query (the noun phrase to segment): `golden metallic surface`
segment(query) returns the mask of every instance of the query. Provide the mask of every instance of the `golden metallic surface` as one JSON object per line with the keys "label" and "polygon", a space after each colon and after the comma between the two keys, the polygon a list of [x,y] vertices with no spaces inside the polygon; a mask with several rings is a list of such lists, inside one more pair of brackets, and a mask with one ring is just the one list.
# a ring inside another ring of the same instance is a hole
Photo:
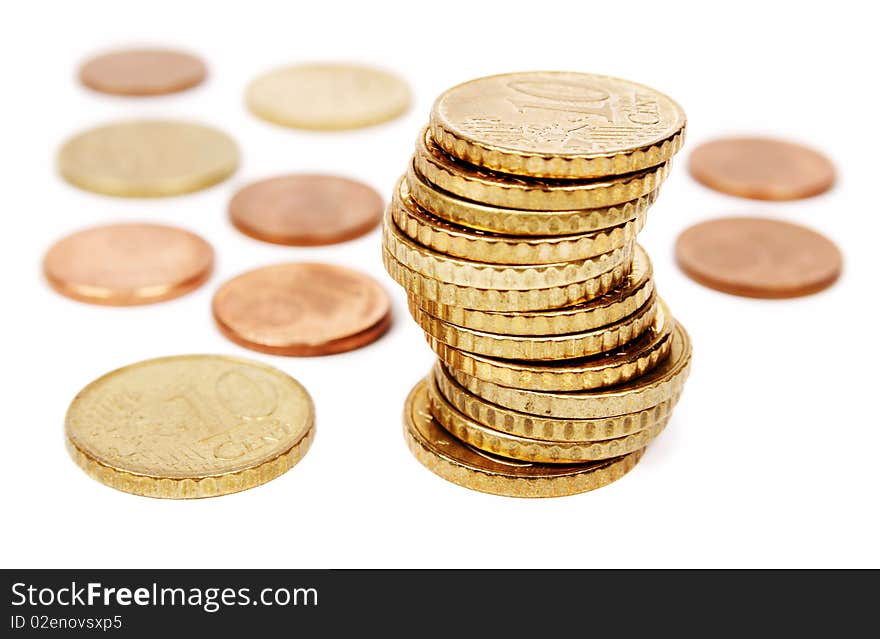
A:
{"label": "golden metallic surface", "polygon": [[434,380],[445,398],[461,413],[475,421],[497,431],[524,438],[563,443],[601,441],[621,438],[627,435],[651,428],[669,417],[679,397],[678,393],[656,405],[631,413],[609,417],[580,419],[571,417],[539,416],[520,412],[499,406],[473,394],[458,383],[450,372],[438,361],[434,367]]}
{"label": "golden metallic surface", "polygon": [[462,198],[495,206],[513,209],[563,211],[614,206],[637,199],[659,188],[669,173],[669,162],[633,173],[594,180],[563,180],[547,178],[525,178],[497,173],[457,160],[438,147],[424,130],[418,139],[413,167],[429,182],[446,191]]}
{"label": "golden metallic surface", "polygon": [[549,288],[536,288],[528,290],[508,290],[479,288],[447,283],[413,270],[402,264],[386,250],[382,250],[383,262],[389,275],[411,295],[446,306],[455,306],[486,311],[528,311],[553,307],[566,307],[603,295],[619,285],[631,270],[631,261],[627,260],[607,272],[588,280]]}
{"label": "golden metallic surface", "polygon": [[689,337],[681,324],[676,321],[669,356],[646,374],[616,387],[592,390],[588,392],[541,392],[509,387],[479,379],[455,369],[448,370],[456,381],[473,394],[489,402],[518,412],[557,419],[600,419],[644,411],[678,396],[687,378],[690,368],[692,349]]}
{"label": "golden metallic surface", "polygon": [[432,375],[428,381],[431,412],[435,420],[454,436],[479,450],[505,458],[531,462],[558,464],[579,463],[614,458],[644,448],[664,429],[669,420],[669,415],[645,429],[623,437],[600,441],[555,442],[522,437],[495,430],[470,418],[457,410],[442,394]]}
{"label": "golden metallic surface", "polygon": [[431,114],[430,131],[442,148],[457,158],[498,171],[535,177],[582,178],[624,174],[657,165],[670,159],[682,147],[686,120],[682,108],[669,97],[647,86],[602,75],[566,72],[522,72],[480,78],[448,89],[435,102]]}
{"label": "golden metallic surface", "polygon": [[462,351],[447,345],[430,335],[426,334],[429,345],[447,366],[483,380],[513,388],[541,391],[580,391],[606,387],[624,383],[647,373],[665,359],[670,349],[674,320],[661,302],[651,329],[639,338],[610,352],[591,357],[544,362],[499,359]]}
{"label": "golden metallic surface", "polygon": [[412,199],[425,210],[436,216],[458,225],[487,232],[518,236],[549,236],[582,234],[617,226],[643,216],[657,197],[658,190],[651,191],[634,200],[613,206],[567,211],[534,211],[496,207],[464,199],[442,190],[429,182],[415,170],[411,161],[406,176],[406,182]]}
{"label": "golden metallic surface", "polygon": [[296,65],[273,70],[255,79],[246,90],[246,105],[256,116],[275,124],[295,128],[321,130],[334,130],[358,128],[382,123],[400,116],[408,109],[411,99],[410,89],[405,81],[396,75],[383,70],[362,65],[325,63]]}
{"label": "golden metallic surface", "polygon": [[240,358],[209,355],[184,355],[147,360],[112,371],[89,384],[74,399],[66,415],[66,435],[68,447],[75,461],[92,477],[116,489],[146,496],[166,498],[196,498],[222,495],[251,488],[283,474],[299,461],[310,446],[314,431],[314,407],[308,392],[295,380],[275,368]]}
{"label": "golden metallic surface", "polygon": [[191,122],[141,120],[114,123],[89,130],[74,136],[63,145],[58,156],[59,171],[66,181],[78,187],[101,194],[128,197],[154,197],[178,195],[206,188],[224,180],[234,173],[238,166],[239,154],[235,142],[219,130]]}
{"label": "golden metallic surface", "polygon": [[435,317],[458,326],[491,333],[514,335],[559,335],[589,331],[615,323],[634,313],[647,302],[654,293],[651,261],[640,245],[636,246],[631,270],[616,288],[589,301],[560,308],[519,311],[480,310],[445,304],[410,294],[411,302]]}
{"label": "golden metallic surface", "polygon": [[556,335],[521,336],[483,332],[454,325],[434,317],[423,310],[410,297],[409,308],[412,316],[427,335],[455,349],[495,358],[535,361],[563,360],[590,356],[612,351],[623,346],[639,337],[653,325],[657,307],[656,300],[652,298],[633,314],[614,324],[580,333]]}
{"label": "golden metallic surface", "polygon": [[576,464],[543,464],[506,459],[478,450],[454,437],[435,420],[431,414],[426,380],[422,380],[413,389],[407,399],[404,410],[404,433],[410,450],[420,463],[439,476],[451,482],[470,489],[501,496],[522,497],[556,497],[586,492],[609,484],[626,474],[641,459],[644,448],[614,459]]}
{"label": "golden metallic surface", "polygon": [[410,239],[396,226],[388,210],[383,223],[383,247],[399,262],[413,271],[449,284],[486,289],[527,291],[531,289],[548,288],[583,282],[613,270],[617,266],[631,261],[633,252],[632,243],[597,256],[576,261],[534,265],[510,264],[496,264],[466,260],[449,256],[422,246]]}
{"label": "golden metallic surface", "polygon": [[562,236],[526,237],[493,234],[456,225],[436,216],[422,208],[411,199],[406,180],[402,177],[395,190],[389,210],[394,223],[408,237],[424,247],[449,256],[479,262],[502,264],[531,265],[578,261],[598,256],[633,242],[637,233],[642,229],[646,218],[645,213],[618,226],[585,234]]}

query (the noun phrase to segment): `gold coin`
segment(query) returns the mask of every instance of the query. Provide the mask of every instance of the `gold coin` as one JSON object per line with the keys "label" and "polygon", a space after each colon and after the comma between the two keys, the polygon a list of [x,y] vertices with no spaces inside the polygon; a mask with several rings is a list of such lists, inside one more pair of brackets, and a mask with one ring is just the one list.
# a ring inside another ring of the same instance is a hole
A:
{"label": "gold coin", "polygon": [[660,164],[670,159],[682,147],[686,120],[682,108],[669,97],[649,87],[624,80],[600,75],[566,72],[524,72],[484,77],[450,88],[437,99],[431,113],[431,132],[442,148],[457,158],[498,171],[535,177],[582,178],[624,174]]}
{"label": "gold coin", "polygon": [[623,346],[639,337],[653,325],[657,307],[656,300],[652,298],[633,314],[614,324],[585,332],[559,335],[521,336],[483,332],[454,325],[434,317],[423,310],[410,297],[409,309],[417,324],[431,337],[455,349],[495,358],[536,361],[564,360],[595,355],[612,351]]}
{"label": "gold coin", "polygon": [[647,253],[636,244],[631,271],[627,274],[619,286],[600,296],[578,304],[561,308],[521,311],[480,310],[441,303],[427,298],[411,295],[415,304],[433,316],[458,326],[491,333],[513,335],[557,335],[584,332],[615,323],[634,313],[647,302],[654,293],[654,286],[651,263]]}
{"label": "gold coin", "polygon": [[140,495],[165,498],[195,498],[217,496],[251,488],[274,479],[294,466],[308,450],[314,434],[314,407],[310,396],[298,382],[275,368],[240,358],[208,355],[185,355],[147,360],[110,372],[85,387],[73,400],[66,416],[66,441],[73,458],[90,476],[116,489]]}
{"label": "gold coin", "polygon": [[564,236],[522,237],[492,234],[452,224],[426,211],[413,201],[405,179],[401,177],[389,208],[394,222],[403,233],[422,246],[446,255],[472,261],[499,264],[533,265],[582,260],[603,254],[631,243],[644,224],[646,215],[641,215],[618,226],[585,234]]}
{"label": "gold coin", "polygon": [[434,367],[434,380],[445,398],[460,412],[475,421],[497,431],[524,438],[563,443],[601,441],[620,438],[653,427],[670,415],[680,395],[678,391],[667,400],[639,411],[618,416],[582,419],[570,417],[540,416],[519,412],[493,404],[473,394],[458,383],[444,365],[438,361]]}
{"label": "gold coin", "polygon": [[609,272],[617,266],[631,261],[633,249],[631,243],[598,256],[575,261],[536,265],[506,264],[496,264],[466,260],[449,256],[426,248],[413,241],[402,232],[392,220],[390,210],[385,215],[383,230],[383,246],[397,261],[412,270],[445,283],[485,289],[526,291],[531,289],[556,287],[585,281]]}
{"label": "gold coin", "polygon": [[406,82],[396,75],[383,70],[360,65],[324,63],[289,66],[271,71],[255,79],[246,90],[246,102],[249,109],[260,118],[279,125],[302,129],[335,130],[365,127],[392,120],[405,112],[409,106],[411,98],[410,90]]}
{"label": "gold coin", "polygon": [[621,477],[634,467],[643,454],[643,449],[614,459],[576,464],[540,464],[502,458],[479,450],[455,438],[438,423],[431,414],[426,381],[422,380],[413,389],[407,399],[404,410],[404,431],[408,446],[419,462],[434,473],[450,482],[478,491],[502,496],[523,497],[556,497],[586,492],[609,484]]}
{"label": "gold coin", "polygon": [[579,463],[614,458],[644,448],[666,427],[669,415],[647,428],[623,437],[600,441],[554,442],[521,437],[495,430],[468,417],[457,410],[442,394],[432,376],[429,380],[429,396],[432,415],[441,426],[462,441],[482,451],[505,458],[537,463],[564,464]]}
{"label": "gold coin", "polygon": [[103,126],[78,134],[65,143],[59,152],[58,164],[61,175],[70,183],[81,188],[102,194],[129,197],[152,197],[178,195],[206,188],[224,180],[235,172],[240,157],[234,141],[225,134],[213,128],[193,123],[173,121],[145,121],[120,122]]}
{"label": "gold coin", "polygon": [[447,366],[483,380],[514,388],[541,391],[581,391],[617,385],[643,375],[658,365],[669,353],[674,320],[661,302],[651,329],[639,338],[612,351],[597,356],[547,362],[536,362],[498,359],[465,352],[449,346],[430,335],[426,334],[429,345]]}
{"label": "gold coin", "polygon": [[417,172],[411,162],[406,175],[406,181],[412,199],[421,207],[435,216],[458,225],[487,232],[518,236],[546,236],[569,235],[592,232],[617,226],[643,216],[656,198],[658,191],[654,190],[637,199],[613,206],[567,211],[534,211],[496,207],[460,198],[433,185]]}
{"label": "gold coin", "polygon": [[426,130],[418,139],[413,167],[429,182],[443,190],[465,199],[511,209],[567,211],[612,206],[635,200],[659,188],[668,174],[669,162],[634,173],[594,180],[563,180],[547,178],[524,178],[496,173],[484,168],[462,162],[449,155],[434,142]]}
{"label": "gold coin", "polygon": [[405,289],[408,294],[446,306],[458,306],[477,310],[512,311],[526,311],[551,307],[567,307],[604,294],[620,284],[631,270],[631,261],[627,260],[608,271],[588,280],[549,288],[536,288],[528,290],[508,290],[478,288],[448,283],[420,273],[402,264],[386,250],[382,250],[383,262],[389,275]]}
{"label": "gold coin", "polygon": [[692,351],[690,339],[681,324],[676,321],[669,356],[646,374],[614,388],[599,389],[586,392],[538,392],[524,389],[507,387],[477,378],[454,369],[448,370],[458,383],[470,392],[486,401],[518,412],[557,419],[599,419],[640,412],[663,403],[679,395],[689,373]]}

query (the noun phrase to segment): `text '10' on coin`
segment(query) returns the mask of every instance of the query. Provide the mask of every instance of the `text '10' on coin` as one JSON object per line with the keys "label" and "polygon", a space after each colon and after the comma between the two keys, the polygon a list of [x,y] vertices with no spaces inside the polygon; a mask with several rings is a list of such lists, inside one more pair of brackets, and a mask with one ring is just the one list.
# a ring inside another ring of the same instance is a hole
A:
{"label": "text '10' on coin", "polygon": [[242,232],[259,240],[285,245],[304,246],[324,245],[347,241],[365,234],[377,226],[381,220],[383,211],[383,198],[372,188],[360,182],[339,176],[298,174],[270,178],[246,186],[233,197],[229,205],[229,215],[234,225]]}
{"label": "text '10' on coin", "polygon": [[669,97],[649,87],[625,80],[600,75],[566,72],[521,72],[481,78],[450,88],[437,99],[431,112],[430,127],[432,136],[446,152],[464,161],[502,172],[541,178],[593,178],[634,172],[666,162],[681,148],[686,120],[682,108]]}
{"label": "text '10' on coin", "polygon": [[295,128],[322,130],[352,129],[378,124],[399,117],[409,107],[411,96],[408,85],[398,76],[383,70],[360,65],[324,63],[295,65],[270,71],[254,80],[247,89],[246,102],[249,109],[260,118],[279,125]]}
{"label": "text '10' on coin", "polygon": [[131,197],[156,197],[178,195],[206,188],[224,180],[234,173],[238,165],[239,155],[235,142],[225,134],[213,128],[190,122],[142,120],[120,122],[95,128],[76,135],[63,145],[58,156],[58,164],[61,175],[71,184],[87,190],[107,195]]}
{"label": "text '10' on coin", "polygon": [[88,303],[120,306],[148,304],[178,297],[198,287],[206,281],[213,268],[213,250],[207,242],[195,234],[178,228],[153,224],[125,223],[90,228],[75,233],[56,242],[45,255],[43,266],[45,275],[52,287],[65,296]]}
{"label": "text '10' on coin", "polygon": [[247,348],[276,355],[305,356],[327,355],[351,350],[367,345],[382,336],[391,325],[391,309],[389,297],[381,285],[367,275],[345,267],[314,263],[288,263],[264,267],[244,273],[223,285],[216,293],[213,302],[213,313],[218,326],[227,338]]}
{"label": "text '10' on coin", "polygon": [[205,78],[207,73],[205,65],[199,58],[183,52],[160,49],[128,49],[109,52],[95,57],[82,64],[79,74],[80,81],[87,87],[103,93],[128,96],[149,96],[173,93],[185,90],[200,84]]}
{"label": "text '10' on coin", "polygon": [[304,456],[314,436],[314,408],[310,395],[296,380],[274,368],[244,359],[207,355],[188,355],[147,360],[110,372],[85,387],[72,401],[66,417],[66,441],[72,457],[90,476],[116,489],[145,496],[182,499],[216,496],[245,490],[267,482],[286,472]]}
{"label": "text '10' on coin", "polygon": [[697,181],[710,188],[730,195],[761,200],[794,200],[818,195],[830,189],[835,182],[835,168],[828,158],[812,149],[785,141],[763,138],[744,138],[719,139],[702,144],[691,153],[689,165],[690,173]]}
{"label": "text '10' on coin", "polygon": [[709,220],[686,229],[679,237],[676,244],[676,258],[680,267],[689,277],[706,286],[724,292],[740,296],[762,298],[787,298],[803,296],[818,292],[832,285],[842,273],[842,256],[836,245],[826,237],[806,227],[771,219],[739,217]]}

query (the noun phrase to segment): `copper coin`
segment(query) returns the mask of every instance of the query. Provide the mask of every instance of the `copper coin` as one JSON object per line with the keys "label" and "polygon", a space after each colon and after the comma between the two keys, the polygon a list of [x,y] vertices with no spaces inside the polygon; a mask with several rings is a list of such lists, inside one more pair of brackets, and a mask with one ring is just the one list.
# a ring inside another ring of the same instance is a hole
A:
{"label": "copper coin", "polygon": [[94,304],[122,306],[154,303],[180,296],[196,288],[206,281],[213,269],[213,250],[207,242],[193,233],[174,227],[150,224],[128,223],[96,227],[80,231],[62,239],[52,246],[44,258],[44,272],[50,284],[59,292],[67,297]]}
{"label": "copper coin", "polygon": [[676,258],[681,269],[694,280],[711,288],[736,295],[761,298],[787,298],[808,295],[827,288],[837,280],[842,270],[842,256],[836,245],[826,237],[802,226],[770,219],[745,217],[715,219],[692,226],[680,235],[676,244]]}
{"label": "copper coin", "polygon": [[726,138],[705,143],[695,149],[690,156],[689,170],[694,178],[705,186],[730,195],[761,200],[794,200],[818,195],[831,188],[835,180],[835,168],[827,157],[807,147],[783,141],[764,138]]}
{"label": "copper coin", "polygon": [[242,274],[223,285],[216,293],[213,302],[213,313],[220,330],[231,340],[247,348],[276,355],[303,356],[325,355],[352,350],[373,342],[389,329],[391,321],[390,299],[384,289],[372,278],[355,270],[333,265],[314,263],[286,263],[261,268]]}
{"label": "copper coin", "polygon": [[85,86],[100,92],[118,95],[133,96],[146,96],[167,94],[181,91],[200,84],[206,76],[206,67],[200,59],[182,52],[158,49],[132,49],[116,51],[104,54],[87,61],[81,68],[79,74],[80,80]]}
{"label": "copper coin", "polygon": [[242,189],[230,201],[229,212],[232,222],[240,231],[259,240],[285,245],[308,246],[333,244],[356,238],[375,228],[381,220],[384,206],[382,198],[374,189],[360,182],[339,176],[299,174],[275,177],[257,182]]}

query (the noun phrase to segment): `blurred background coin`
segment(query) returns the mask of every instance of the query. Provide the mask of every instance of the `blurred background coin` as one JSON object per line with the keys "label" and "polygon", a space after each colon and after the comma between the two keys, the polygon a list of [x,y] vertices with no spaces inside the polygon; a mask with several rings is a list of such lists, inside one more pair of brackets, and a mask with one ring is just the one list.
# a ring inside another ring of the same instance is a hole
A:
{"label": "blurred background coin", "polygon": [[242,232],[259,240],[286,245],[308,246],[332,244],[346,241],[366,234],[380,223],[383,211],[383,199],[374,189],[358,181],[335,175],[294,174],[270,178],[248,185],[235,194],[229,205],[229,215],[234,225]]}
{"label": "blurred background coin", "polygon": [[794,200],[818,195],[830,189],[835,182],[835,168],[828,158],[814,150],[800,145],[774,139],[741,137],[720,139],[701,144],[691,153],[689,167],[691,175],[699,182],[708,187],[730,195],[761,200]]}
{"label": "blurred background coin", "polygon": [[79,78],[84,86],[103,93],[127,96],[151,96],[173,93],[185,90],[200,84],[205,79],[207,72],[203,61],[192,55],[178,51],[159,49],[124,49],[110,52],[94,57],[83,64],[79,72]]}
{"label": "blurred background coin", "polygon": [[155,224],[125,223],[90,228],[75,233],[60,240],[51,247],[44,258],[44,272],[50,284],[61,294],[80,301],[96,304],[121,306],[147,304],[178,297],[198,287],[208,279],[213,267],[213,249],[203,238],[183,229]]}

